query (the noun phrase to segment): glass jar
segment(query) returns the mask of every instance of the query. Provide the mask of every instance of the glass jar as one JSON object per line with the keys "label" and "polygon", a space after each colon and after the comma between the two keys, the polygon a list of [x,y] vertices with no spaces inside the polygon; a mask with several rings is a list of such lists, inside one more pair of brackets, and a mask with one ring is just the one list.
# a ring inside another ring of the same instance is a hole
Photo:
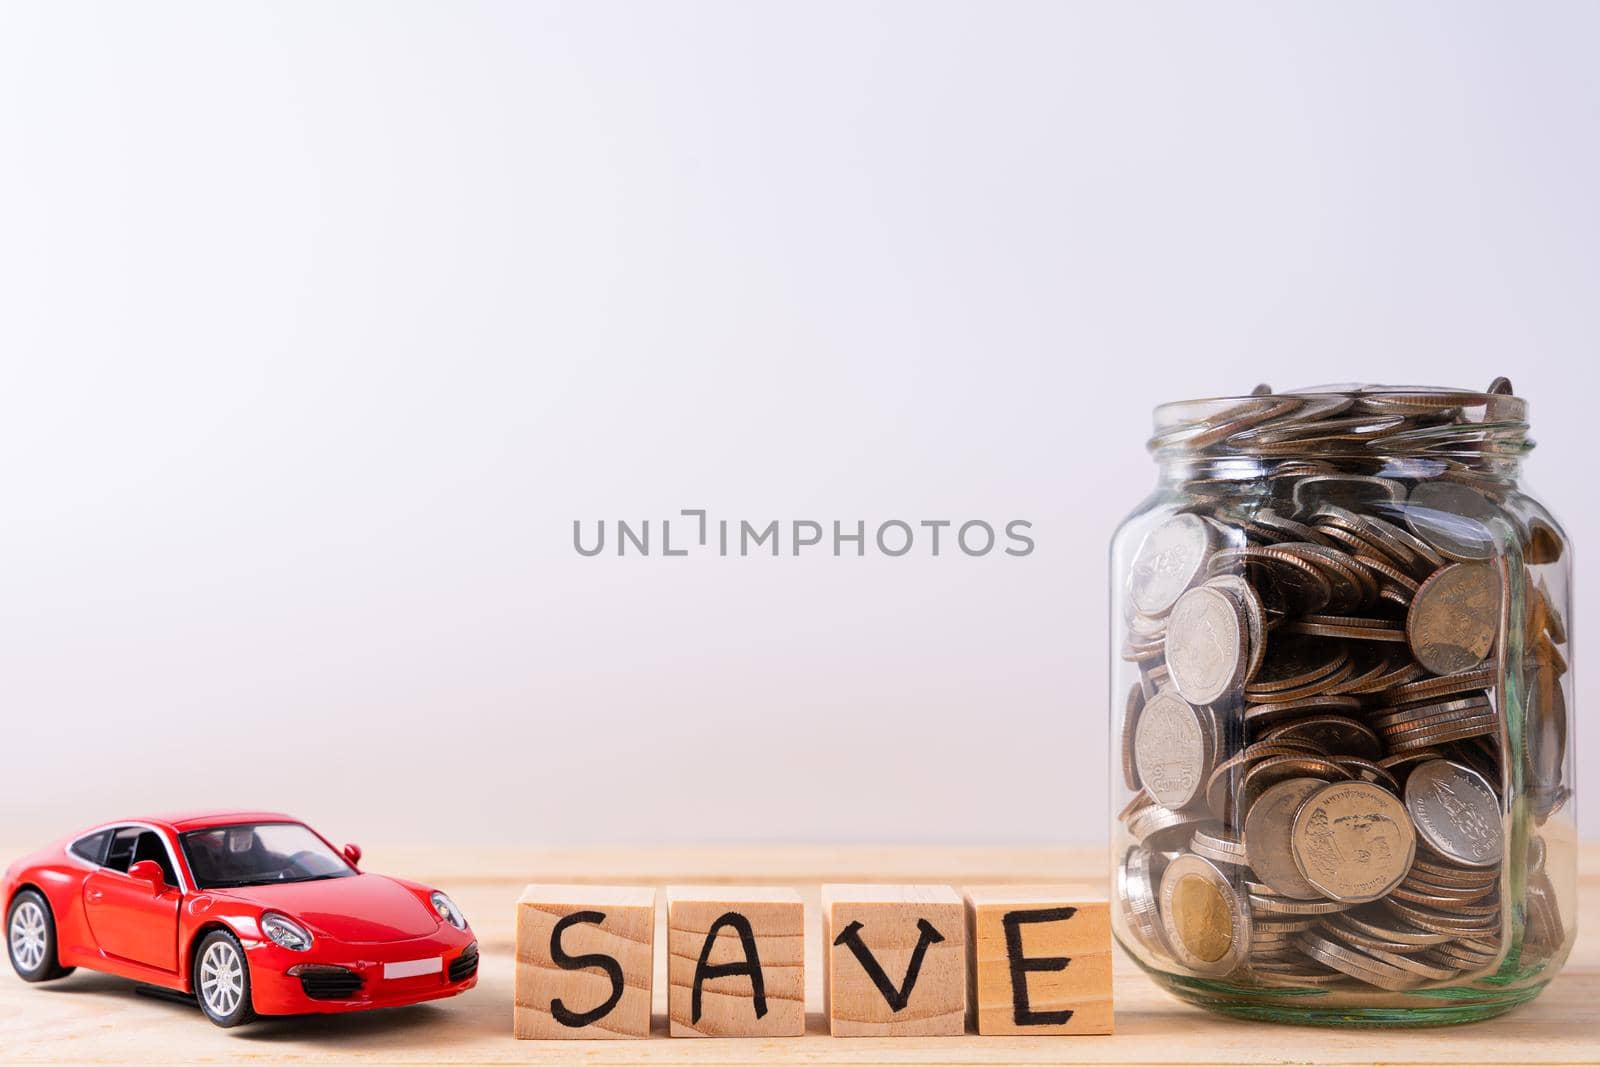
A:
{"label": "glass jar", "polygon": [[1155,410],[1156,488],[1120,526],[1111,545],[1114,928],[1123,947],[1158,983],[1181,998],[1225,1014],[1277,1021],[1356,1025],[1423,1025],[1481,1020],[1533,998],[1558,971],[1574,943],[1577,888],[1571,729],[1571,552],[1559,523],[1520,483],[1521,458],[1529,451],[1525,405],[1500,378],[1485,392],[1413,387],[1341,386],[1167,404]]}

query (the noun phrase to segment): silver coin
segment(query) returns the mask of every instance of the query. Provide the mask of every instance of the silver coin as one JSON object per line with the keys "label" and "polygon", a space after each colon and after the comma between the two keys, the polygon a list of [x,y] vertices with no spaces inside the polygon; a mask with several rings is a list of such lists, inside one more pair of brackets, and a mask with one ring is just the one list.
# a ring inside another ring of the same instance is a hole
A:
{"label": "silver coin", "polygon": [[1210,704],[1238,686],[1247,665],[1247,628],[1239,602],[1223,590],[1201,586],[1184,593],[1173,606],[1169,619],[1166,641],[1166,660],[1172,681],[1182,696],[1194,704]]}
{"label": "silver coin", "polygon": [[1246,645],[1247,660],[1241,684],[1248,685],[1257,673],[1264,659],[1266,648],[1266,618],[1263,604],[1254,589],[1243,577],[1236,575],[1220,575],[1207,580],[1204,585],[1221,589],[1233,596],[1243,610],[1247,633]]}
{"label": "silver coin", "polygon": [[1380,961],[1353,948],[1328,939],[1311,931],[1300,936],[1299,946],[1314,959],[1369,984],[1393,991],[1403,991],[1420,984],[1422,978]]}
{"label": "silver coin", "polygon": [[1294,820],[1300,806],[1307,798],[1325,785],[1325,781],[1313,778],[1292,778],[1267,787],[1251,805],[1244,822],[1244,849],[1248,864],[1262,882],[1278,894],[1297,899],[1315,899],[1324,896],[1301,873],[1294,859],[1292,841]]}
{"label": "silver coin", "polygon": [[1450,859],[1472,867],[1486,867],[1498,864],[1502,858],[1504,839],[1499,797],[1484,777],[1466,766],[1443,759],[1421,763],[1412,770],[1405,784],[1405,801],[1418,833],[1432,849]]}
{"label": "silver coin", "polygon": [[[1472,981],[1520,947],[1526,964],[1549,962],[1571,940],[1570,921],[1536,861],[1512,865],[1502,776],[1522,776],[1530,840],[1571,794],[1568,579],[1539,569],[1564,558],[1565,535],[1516,499],[1497,469],[1524,413],[1502,382],[1488,393],[1407,387],[1342,386],[1168,406],[1158,411],[1154,448],[1229,458],[1256,457],[1268,467],[1258,478],[1197,464],[1175,489],[1189,505],[1154,517],[1130,563],[1124,629],[1116,646],[1141,684],[1122,711],[1123,775],[1129,788],[1156,779],[1125,812],[1126,833],[1149,863],[1179,863],[1174,878],[1154,878],[1158,936],[1118,914],[1118,934],[1147,961],[1181,930],[1167,967],[1273,990],[1363,983],[1394,990]],[[1141,703],[1159,698],[1164,713],[1141,738]],[[1252,935],[1231,961],[1242,924]]]}
{"label": "silver coin", "polygon": [[1171,692],[1161,692],[1150,700],[1140,713],[1134,736],[1134,763],[1139,779],[1158,803],[1170,809],[1183,808],[1195,799],[1210,773],[1214,741],[1208,719],[1181,697]]}
{"label": "silver coin", "polygon": [[1334,901],[1361,903],[1383,898],[1406,876],[1416,853],[1416,833],[1407,810],[1395,796],[1380,787],[1364,782],[1346,781],[1327,784],[1303,802],[1296,815],[1292,835],[1294,860],[1308,882]]}
{"label": "silver coin", "polygon": [[1132,935],[1148,949],[1165,957],[1169,955],[1161,925],[1156,888],[1166,861],[1162,856],[1139,846],[1130,846],[1117,870],[1118,896],[1126,926]]}
{"label": "silver coin", "polygon": [[1142,613],[1152,616],[1164,615],[1184,592],[1196,582],[1204,571],[1213,545],[1214,530],[1200,516],[1192,514],[1180,514],[1168,520],[1147,535],[1137,552],[1132,566],[1130,588],[1133,604]]}

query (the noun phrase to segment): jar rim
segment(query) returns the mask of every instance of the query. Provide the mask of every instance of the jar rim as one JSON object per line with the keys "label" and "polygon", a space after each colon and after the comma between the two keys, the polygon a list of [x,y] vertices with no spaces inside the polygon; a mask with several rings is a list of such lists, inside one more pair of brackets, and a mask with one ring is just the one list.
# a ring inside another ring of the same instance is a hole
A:
{"label": "jar rim", "polygon": [[1534,445],[1527,438],[1527,400],[1507,392],[1473,390],[1439,386],[1351,384],[1298,388],[1277,394],[1262,387],[1248,395],[1199,398],[1162,403],[1153,410],[1153,435],[1146,446],[1158,459],[1210,457],[1299,458],[1322,456],[1427,456],[1498,465],[1517,459]]}

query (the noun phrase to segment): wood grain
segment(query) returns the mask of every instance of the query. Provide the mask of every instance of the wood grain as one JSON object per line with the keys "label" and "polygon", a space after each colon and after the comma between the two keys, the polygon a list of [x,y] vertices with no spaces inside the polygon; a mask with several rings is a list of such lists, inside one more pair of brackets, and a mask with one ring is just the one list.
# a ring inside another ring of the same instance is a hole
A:
{"label": "wood grain", "polygon": [[[571,1039],[642,1038],[650,1036],[657,892],[654,888],[544,884],[527,886],[516,904],[516,958],[514,988],[514,1031],[517,1037],[529,1039]],[[554,958],[558,949],[571,958],[594,954],[610,955],[620,969],[621,991],[602,967],[561,967]],[[556,1017],[559,1009],[578,1014],[598,1012],[609,1003],[612,1007],[602,1016],[577,1025]],[[576,916],[585,920],[567,926],[556,940],[557,924]]]}
{"label": "wood grain", "polygon": [[[667,891],[668,981],[669,1033],[674,1037],[795,1037],[805,1033],[804,905],[797,891],[782,887],[670,886]],[[702,973],[702,959],[706,968],[752,968],[758,973],[737,973],[702,979],[698,1016],[694,1004],[696,975]],[[755,996],[759,980],[761,997]]]}
{"label": "wood grain", "polygon": [[[1112,937],[1108,901],[1086,897],[1081,886],[965,886],[971,1020],[980,1035],[1027,1034],[1050,1035],[1108,1034],[1113,1032]],[[1014,973],[1014,952],[1029,963],[1021,974]],[[1047,1013],[1067,1013],[1065,1020],[1038,1018]]]}
{"label": "wood grain", "polygon": [[[1577,947],[1565,970],[1537,1000],[1501,1018],[1478,1024],[1433,1030],[1330,1030],[1246,1023],[1202,1012],[1161,993],[1120,950],[1114,962],[1117,1032],[1114,1036],[833,1039],[821,1011],[821,949],[815,936],[807,944],[807,1029],[804,1038],[674,1041],[666,1039],[665,953],[655,953],[653,1041],[521,1042],[512,1037],[515,900],[529,880],[610,884],[755,883],[798,887],[816,930],[820,883],[878,880],[953,884],[1091,882],[1104,894],[1107,861],[1104,849],[891,846],[848,846],[537,849],[368,846],[365,868],[438,884],[464,908],[481,943],[483,958],[479,987],[452,1001],[357,1015],[262,1020],[232,1031],[214,1028],[191,1005],[138,995],[131,983],[81,970],[67,980],[34,986],[0,973],[0,1060],[9,1063],[300,1063],[629,1065],[634,1064],[1184,1064],[1188,1065],[1273,1064],[1361,1065],[1530,1064],[1600,1064],[1600,844],[1589,844],[1582,853]],[[46,833],[0,849],[0,863],[32,850]],[[658,905],[658,937],[664,937],[665,909]]]}
{"label": "wood grain", "polygon": [[[958,1036],[965,1032],[966,994],[965,920],[962,899],[947,885],[824,884],[820,889],[825,1011],[833,1037]],[[882,982],[904,999],[894,1002]]]}

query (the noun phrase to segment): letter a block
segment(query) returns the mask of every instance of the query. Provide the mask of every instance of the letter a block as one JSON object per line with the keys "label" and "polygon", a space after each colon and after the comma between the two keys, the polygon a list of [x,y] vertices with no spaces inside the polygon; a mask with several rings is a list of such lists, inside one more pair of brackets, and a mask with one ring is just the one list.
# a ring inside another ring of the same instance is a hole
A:
{"label": "letter a block", "polygon": [[965,924],[962,899],[948,886],[824,885],[822,891],[825,966],[824,995],[832,1036],[951,1036],[965,1033],[966,992]]}
{"label": "letter a block", "polygon": [[968,936],[971,943],[969,980],[977,1030],[982,1035],[1053,1034],[1108,1034],[1113,1032],[1111,935],[1108,904],[1103,900],[1086,900],[1083,888],[1060,886],[973,886],[965,889]]}
{"label": "letter a block", "polygon": [[650,1033],[656,894],[655,888],[576,885],[528,885],[517,903],[514,1027],[515,1037],[547,1039],[644,1038]]}
{"label": "letter a block", "polygon": [[805,1028],[804,935],[804,906],[797,892],[789,888],[712,886],[700,887],[668,887],[668,983],[669,1033],[674,1037],[802,1036]]}

